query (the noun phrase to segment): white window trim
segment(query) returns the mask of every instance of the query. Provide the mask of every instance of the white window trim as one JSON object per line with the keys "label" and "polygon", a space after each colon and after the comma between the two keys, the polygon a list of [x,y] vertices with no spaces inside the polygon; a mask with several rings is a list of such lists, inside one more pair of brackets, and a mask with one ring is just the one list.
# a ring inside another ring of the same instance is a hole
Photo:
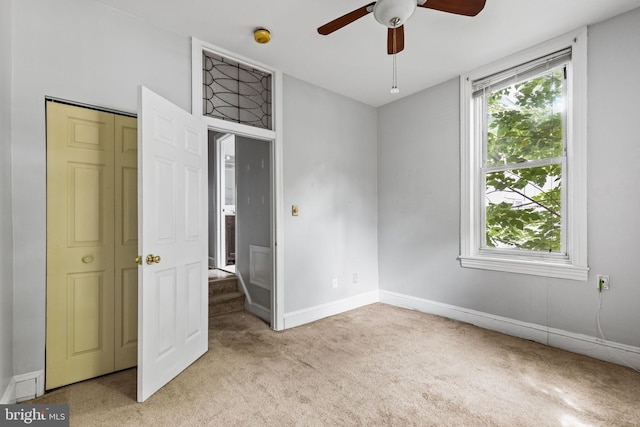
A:
{"label": "white window trim", "polygon": [[[460,76],[461,196],[460,261],[462,267],[466,267],[584,281],[588,280],[587,247],[587,29],[584,27],[482,67]],[[574,112],[567,117],[567,155],[569,163],[566,173],[567,191],[567,257],[562,259],[554,258],[544,259],[534,256],[527,257],[507,251],[481,251],[480,237],[478,232],[482,215],[479,211],[479,201],[482,196],[478,183],[482,154],[482,144],[473,144],[471,124],[472,116],[472,82],[484,77],[568,47],[572,47],[572,58],[573,78],[569,80],[567,107]]]}
{"label": "white window trim", "polygon": [[[280,93],[282,86],[282,73],[279,71],[237,55],[231,52],[193,38],[192,39],[192,114],[203,119],[210,128],[222,129],[231,133],[267,140],[275,140],[278,132],[281,128],[281,105]],[[203,111],[202,94],[203,75],[202,70],[202,55],[204,51],[215,55],[225,57],[233,60],[240,64],[271,74],[272,80],[273,103],[272,107],[273,111],[273,130],[256,127],[241,123],[234,122],[213,117],[205,116]]]}

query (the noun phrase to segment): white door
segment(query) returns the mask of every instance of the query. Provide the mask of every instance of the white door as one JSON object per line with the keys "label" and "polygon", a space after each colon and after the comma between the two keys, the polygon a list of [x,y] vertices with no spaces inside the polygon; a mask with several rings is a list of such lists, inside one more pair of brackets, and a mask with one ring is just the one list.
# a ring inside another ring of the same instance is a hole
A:
{"label": "white door", "polygon": [[[227,133],[215,138],[214,144],[215,154],[216,178],[215,201],[216,199],[216,214],[214,219],[216,226],[216,232],[214,236],[216,253],[215,256],[216,268],[233,272],[235,271],[235,225],[234,225],[232,234],[228,235],[227,217],[236,216],[236,179],[235,156],[235,135]],[[229,260],[231,255],[232,261]]]}
{"label": "white door", "polygon": [[138,216],[140,265],[139,269],[138,318],[138,402],[144,401],[208,350],[207,233],[207,129],[203,122],[144,87],[140,87],[138,100],[139,206]]}

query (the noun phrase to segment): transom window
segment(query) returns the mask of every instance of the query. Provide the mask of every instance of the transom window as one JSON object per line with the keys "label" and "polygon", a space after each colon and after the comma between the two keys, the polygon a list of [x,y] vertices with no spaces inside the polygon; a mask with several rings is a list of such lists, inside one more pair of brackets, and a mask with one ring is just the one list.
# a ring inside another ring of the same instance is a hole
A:
{"label": "transom window", "polygon": [[586,34],[580,33],[580,44],[577,36],[558,39],[469,74],[461,79],[462,109],[461,113],[463,198],[462,203],[461,266],[586,280],[588,272],[586,264],[586,143],[584,130],[586,111],[584,102],[576,105],[576,100],[586,100],[586,84],[585,69],[580,69],[586,62]]}
{"label": "transom window", "polygon": [[272,77],[270,73],[255,68],[204,50],[202,59],[203,73],[203,101],[202,114],[206,116],[248,125],[264,129],[273,130],[272,113]]}

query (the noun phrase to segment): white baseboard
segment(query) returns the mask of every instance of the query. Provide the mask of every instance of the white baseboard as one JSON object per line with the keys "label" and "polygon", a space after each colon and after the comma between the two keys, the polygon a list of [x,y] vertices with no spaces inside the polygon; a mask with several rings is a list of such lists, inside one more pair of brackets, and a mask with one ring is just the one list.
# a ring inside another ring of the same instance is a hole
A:
{"label": "white baseboard", "polygon": [[379,302],[379,295],[377,290],[360,294],[340,300],[325,304],[323,304],[289,313],[285,313],[284,318],[284,329],[287,329],[298,326],[361,307],[367,305]]}
{"label": "white baseboard", "polygon": [[249,312],[257,316],[263,320],[267,322],[271,323],[271,311],[267,308],[261,305],[254,302],[250,303],[247,298],[245,301],[245,309]]}
{"label": "white baseboard", "polygon": [[0,404],[12,404],[36,398],[44,394],[44,370],[14,376],[11,380],[0,401]]}
{"label": "white baseboard", "polygon": [[7,387],[0,400],[0,404],[15,404],[16,402],[15,389],[15,380],[12,378],[9,383]]}
{"label": "white baseboard", "polygon": [[552,328],[455,306],[387,291],[379,290],[380,302],[392,305],[437,315],[469,323],[487,329],[538,342],[543,344],[614,363],[640,369],[640,348],[601,339],[596,337],[578,334],[558,329]]}
{"label": "white baseboard", "polygon": [[242,277],[242,276],[239,271],[236,271],[235,275],[236,275],[237,280],[240,285],[241,289],[240,292],[242,292],[245,296],[245,301],[249,303],[250,304],[252,303],[251,299],[251,295],[249,294],[246,286]]}
{"label": "white baseboard", "polygon": [[19,402],[32,399],[44,395],[44,370],[13,376],[16,384],[16,401]]}
{"label": "white baseboard", "polygon": [[241,291],[245,296],[245,310],[259,317],[265,321],[271,323],[271,311],[267,308],[253,301],[250,294],[247,289],[246,285],[239,271],[236,271],[236,276],[241,287]]}

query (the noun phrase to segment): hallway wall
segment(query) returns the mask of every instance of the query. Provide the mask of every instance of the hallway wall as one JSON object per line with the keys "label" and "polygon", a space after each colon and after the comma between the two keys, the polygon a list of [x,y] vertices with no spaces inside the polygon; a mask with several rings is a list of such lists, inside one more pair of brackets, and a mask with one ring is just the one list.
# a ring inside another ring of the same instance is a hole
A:
{"label": "hallway wall", "polygon": [[236,175],[237,179],[236,222],[236,271],[242,278],[251,297],[252,301],[271,311],[271,291],[252,284],[250,278],[250,245],[272,248],[271,227],[272,222],[271,215],[271,171],[270,142],[238,136],[236,140]]}

